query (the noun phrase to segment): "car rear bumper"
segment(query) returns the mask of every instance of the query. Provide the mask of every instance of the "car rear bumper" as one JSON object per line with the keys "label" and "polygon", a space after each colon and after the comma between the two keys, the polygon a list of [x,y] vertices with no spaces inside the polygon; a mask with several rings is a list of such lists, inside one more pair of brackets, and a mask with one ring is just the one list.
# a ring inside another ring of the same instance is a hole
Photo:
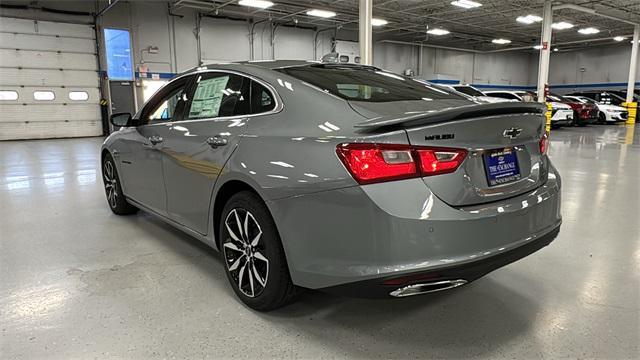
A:
{"label": "car rear bumper", "polygon": [[[278,228],[286,255],[292,280],[296,285],[315,289],[332,288],[337,286],[401,276],[416,273],[429,273],[482,261],[524,246],[554,231],[561,224],[560,205],[560,177],[551,165],[547,182],[533,191],[510,198],[476,206],[452,207],[433,194],[420,178],[325,191],[267,202]],[[476,278],[468,274],[469,281]]]}
{"label": "car rear bumper", "polygon": [[[558,225],[547,233],[537,237],[521,246],[480,259],[438,268],[396,276],[392,275],[320,289],[326,292],[353,297],[368,298],[403,297],[402,290],[419,287],[423,289],[422,293],[432,292],[457,287],[471,282],[493,271],[523,258],[549,245],[557,236],[560,230],[560,225]],[[417,295],[417,292],[409,295]]]}

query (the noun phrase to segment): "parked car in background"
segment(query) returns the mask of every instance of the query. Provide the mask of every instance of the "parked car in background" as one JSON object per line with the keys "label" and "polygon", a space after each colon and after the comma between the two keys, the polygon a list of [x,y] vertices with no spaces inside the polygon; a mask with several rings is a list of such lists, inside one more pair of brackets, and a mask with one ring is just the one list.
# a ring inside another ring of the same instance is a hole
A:
{"label": "parked car in background", "polygon": [[598,122],[598,110],[595,104],[586,103],[582,102],[555,94],[548,94],[548,100],[555,102],[560,102],[569,105],[572,109],[574,113],[573,120],[573,124],[579,126],[584,126]]}
{"label": "parked car in background", "polygon": [[457,85],[444,85],[451,89],[459,92],[469,96],[477,100],[478,100],[490,103],[497,103],[501,102],[518,101],[516,100],[512,100],[496,97],[488,96],[484,93],[476,88],[470,85],[466,84],[461,84]]}
{"label": "parked car in background", "polygon": [[567,95],[581,96],[589,98],[601,104],[613,105],[618,106],[623,106],[621,105],[627,101],[620,96],[608,91],[594,90],[590,90],[586,91],[575,92]]}
{"label": "parked car in background", "polygon": [[[551,124],[552,128],[557,128],[561,126],[572,126],[574,119],[574,112],[571,106],[559,101],[551,101],[552,109],[552,113]],[[520,90],[522,91],[489,91],[485,92],[486,95],[494,97],[525,102],[529,102],[536,101],[537,95],[533,92]]]}
{"label": "parked car in background", "polygon": [[[626,90],[607,90],[607,92],[609,92],[618,96],[626,100],[627,92]],[[640,94],[636,92],[640,92],[640,90],[636,90],[633,94],[633,101],[636,102],[640,102]]]}
{"label": "parked car in background", "polygon": [[582,96],[576,96],[570,95],[564,97],[571,99],[587,104],[592,104],[596,106],[598,110],[597,118],[599,123],[614,123],[620,121],[626,121],[628,114],[628,112],[626,108],[614,105],[604,104],[599,103],[589,98]]}

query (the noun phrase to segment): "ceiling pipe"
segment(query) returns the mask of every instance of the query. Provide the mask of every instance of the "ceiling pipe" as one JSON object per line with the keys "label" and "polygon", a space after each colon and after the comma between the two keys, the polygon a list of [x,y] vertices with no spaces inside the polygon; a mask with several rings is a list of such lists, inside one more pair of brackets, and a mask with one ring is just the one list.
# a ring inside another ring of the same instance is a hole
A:
{"label": "ceiling pipe", "polygon": [[[470,49],[445,46],[430,44],[426,44],[415,42],[404,41],[394,40],[381,40],[377,43],[390,43],[408,45],[417,46],[440,49],[450,50],[480,54],[485,54],[505,52],[513,51],[528,50],[535,50],[532,46],[528,46],[514,47],[502,49],[490,50],[486,50],[486,51]],[[554,46],[561,46],[585,43],[592,42],[604,41],[608,41],[612,40],[611,36],[606,38],[587,39],[581,40],[558,43],[555,43]],[[622,35],[627,38],[633,35]]]}
{"label": "ceiling pipe", "polygon": [[563,5],[554,6],[553,11],[565,9],[570,9],[595,15],[615,20],[629,24],[634,25],[640,25],[640,23],[628,20],[618,17],[606,14],[601,13],[594,9],[578,5],[572,4],[561,4]]}
{"label": "ceiling pipe", "polygon": [[96,17],[100,17],[116,5],[120,0],[112,0],[114,1],[110,1],[110,2],[106,7],[99,11],[96,15]]}

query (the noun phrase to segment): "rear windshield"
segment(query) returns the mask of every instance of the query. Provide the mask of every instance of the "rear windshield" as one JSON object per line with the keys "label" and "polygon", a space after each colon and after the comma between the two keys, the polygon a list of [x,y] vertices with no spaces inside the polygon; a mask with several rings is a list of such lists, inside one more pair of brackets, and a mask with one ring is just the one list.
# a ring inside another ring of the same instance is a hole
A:
{"label": "rear windshield", "polygon": [[371,67],[320,64],[316,65],[276,69],[281,72],[318,87],[332,94],[347,100],[367,102],[387,102],[411,100],[461,99],[462,97],[449,91],[416,81],[412,79]]}
{"label": "rear windshield", "polygon": [[480,96],[484,96],[485,95],[481,92],[471,87],[467,86],[454,86],[454,88],[455,90],[466,94],[472,96],[476,97]]}

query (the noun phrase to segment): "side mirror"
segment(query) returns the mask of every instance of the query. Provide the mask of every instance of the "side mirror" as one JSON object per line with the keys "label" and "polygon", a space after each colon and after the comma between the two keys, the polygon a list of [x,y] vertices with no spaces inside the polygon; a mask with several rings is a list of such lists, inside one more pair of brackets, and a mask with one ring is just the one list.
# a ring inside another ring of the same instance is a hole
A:
{"label": "side mirror", "polygon": [[117,127],[122,127],[131,126],[132,118],[131,114],[129,113],[117,113],[111,115],[110,120],[111,124],[112,124]]}

